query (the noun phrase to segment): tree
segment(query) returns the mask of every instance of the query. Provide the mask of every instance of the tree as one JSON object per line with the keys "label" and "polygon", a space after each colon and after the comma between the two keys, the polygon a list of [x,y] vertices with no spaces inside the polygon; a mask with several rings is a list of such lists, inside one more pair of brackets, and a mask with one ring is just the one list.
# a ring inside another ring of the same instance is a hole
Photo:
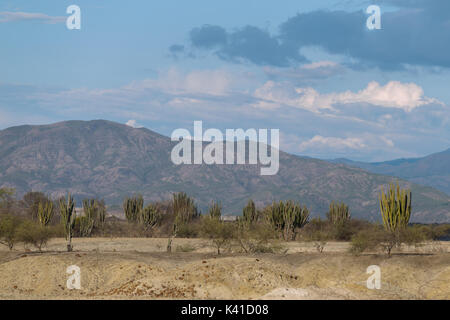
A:
{"label": "tree", "polygon": [[201,232],[204,237],[211,240],[217,250],[217,254],[220,255],[221,253],[221,249],[234,238],[234,227],[232,224],[222,221],[216,217],[207,216],[202,218],[202,223]]}
{"label": "tree", "polygon": [[6,245],[11,251],[18,239],[18,229],[21,223],[21,219],[13,215],[8,214],[0,216],[0,244]]}
{"label": "tree", "polygon": [[60,211],[61,221],[64,227],[65,235],[67,242],[67,248],[68,252],[73,251],[72,240],[75,224],[75,220],[76,214],[74,209],[75,203],[73,197],[68,193],[67,199],[63,196],[59,201],[59,205]]}
{"label": "tree", "polygon": [[30,244],[34,246],[42,253],[42,247],[46,245],[53,235],[52,231],[49,227],[27,220],[22,223],[18,229],[18,239],[25,244]]}

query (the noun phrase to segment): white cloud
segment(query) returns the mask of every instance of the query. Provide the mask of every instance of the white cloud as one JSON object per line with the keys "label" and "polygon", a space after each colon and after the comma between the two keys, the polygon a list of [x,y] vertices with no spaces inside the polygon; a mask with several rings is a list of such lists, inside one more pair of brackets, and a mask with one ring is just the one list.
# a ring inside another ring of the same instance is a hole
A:
{"label": "white cloud", "polygon": [[4,23],[8,22],[28,20],[36,20],[51,24],[61,23],[66,21],[67,17],[61,16],[51,16],[41,13],[16,12],[11,12],[5,11],[0,13],[0,23]]}
{"label": "white cloud", "polygon": [[288,105],[294,107],[301,108],[316,112],[322,109],[334,109],[335,105],[342,104],[365,103],[383,107],[397,108],[409,112],[418,107],[434,103],[439,104],[443,104],[436,99],[426,97],[422,88],[414,83],[403,83],[396,81],[391,81],[383,86],[375,81],[370,82],[366,88],[357,92],[347,91],[339,93],[322,94],[310,87],[302,88],[296,88],[291,86],[287,83],[281,83],[272,81],[268,81],[261,87],[255,90],[254,95],[255,97],[263,100],[267,103]]}
{"label": "white cloud", "polygon": [[141,128],[144,126],[139,125],[136,120],[128,120],[126,123],[126,125],[134,128]]}
{"label": "white cloud", "polygon": [[325,148],[333,150],[339,150],[348,148],[353,149],[360,149],[368,147],[361,138],[356,138],[352,137],[348,138],[328,137],[325,137],[318,135],[314,136],[314,137],[307,141],[302,142],[299,146],[299,152],[306,151],[312,149],[321,149]]}

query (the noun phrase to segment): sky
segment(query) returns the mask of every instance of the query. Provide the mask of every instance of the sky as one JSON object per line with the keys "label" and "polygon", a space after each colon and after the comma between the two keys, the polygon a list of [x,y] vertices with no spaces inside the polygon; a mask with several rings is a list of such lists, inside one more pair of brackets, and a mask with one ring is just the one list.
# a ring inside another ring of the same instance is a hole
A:
{"label": "sky", "polygon": [[[342,157],[363,161],[384,161],[399,158],[419,157],[450,148],[450,0],[341,0],[305,1],[231,0],[152,1],[136,0],[129,2],[110,0],[0,0],[0,129],[23,124],[45,124],[68,120],[106,119],[137,127],[145,127],[168,136],[177,128],[192,130],[194,121],[201,120],[204,128],[233,129],[280,129],[280,149],[294,154],[325,159]],[[366,22],[370,15],[366,11],[369,5],[378,5],[381,10],[381,29],[368,30]],[[70,15],[66,11],[71,4],[81,9],[81,29],[69,30],[65,23]]]}

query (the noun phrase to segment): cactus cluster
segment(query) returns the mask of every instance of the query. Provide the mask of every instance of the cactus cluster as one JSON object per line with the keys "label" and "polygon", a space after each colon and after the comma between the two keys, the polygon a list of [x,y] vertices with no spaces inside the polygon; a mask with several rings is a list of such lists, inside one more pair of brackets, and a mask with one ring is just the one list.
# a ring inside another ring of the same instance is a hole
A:
{"label": "cactus cluster", "polygon": [[137,195],[139,196],[129,197],[125,198],[123,205],[124,212],[127,220],[132,223],[137,222],[140,215],[143,210],[144,201],[142,195]]}
{"label": "cactus cluster", "polygon": [[295,239],[295,232],[297,228],[301,228],[308,223],[309,219],[309,211],[305,206],[301,207],[300,205],[290,201],[285,202],[281,201],[278,203],[274,202],[273,204],[266,209],[266,218],[267,220],[273,228],[282,234],[283,239],[287,241]]}
{"label": "cactus cluster", "polygon": [[220,220],[222,214],[221,212],[222,208],[220,203],[216,202],[212,202],[211,206],[209,208],[208,213],[210,218]]}
{"label": "cactus cluster", "polygon": [[243,214],[241,219],[240,220],[250,225],[254,224],[258,219],[258,212],[257,212],[255,204],[251,198],[243,209]]}
{"label": "cactus cluster", "polygon": [[339,203],[332,201],[329,206],[329,210],[327,213],[327,217],[329,221],[336,225],[338,224],[342,224],[346,222],[351,219],[350,214],[349,207],[344,203]]}
{"label": "cactus cluster", "polygon": [[401,189],[397,181],[397,185],[391,184],[389,189],[385,194],[382,186],[381,191],[379,196],[379,200],[382,219],[384,227],[387,231],[391,232],[395,232],[399,229],[404,228],[408,225],[411,215],[411,199],[412,195],[410,190]]}
{"label": "cactus cluster", "polygon": [[139,223],[143,226],[146,231],[153,228],[159,223],[161,219],[161,215],[158,209],[155,205],[151,204],[147,206],[141,211],[141,212],[138,219]]}
{"label": "cactus cluster", "polygon": [[182,192],[173,194],[173,210],[175,217],[176,223],[177,225],[182,224],[186,224],[190,222],[195,218],[199,216],[199,213],[193,199],[189,197],[186,193]]}

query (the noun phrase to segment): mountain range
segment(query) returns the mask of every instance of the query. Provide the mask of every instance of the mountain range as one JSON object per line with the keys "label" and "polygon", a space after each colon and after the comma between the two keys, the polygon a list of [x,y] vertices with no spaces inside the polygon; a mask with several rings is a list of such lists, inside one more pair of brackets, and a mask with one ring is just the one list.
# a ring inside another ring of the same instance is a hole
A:
{"label": "mountain range", "polygon": [[331,162],[338,163],[342,163],[351,166],[361,168],[370,172],[399,177],[420,184],[433,187],[450,195],[450,148],[442,152],[436,153],[420,158],[400,159],[384,162],[380,162],[370,163],[353,161],[346,159],[336,159]]}
{"label": "mountain range", "polygon": [[[145,128],[138,128],[103,120],[87,121],[68,121],[47,125],[25,125],[8,128],[0,131],[0,187],[15,187],[18,197],[29,191],[41,191],[58,198],[70,191],[78,202],[87,197],[102,197],[110,207],[120,206],[125,196],[137,193],[143,194],[146,202],[169,199],[172,193],[183,191],[194,197],[203,212],[213,200],[221,202],[225,214],[241,214],[243,206],[251,197],[259,207],[277,200],[294,200],[309,207],[313,216],[325,216],[329,203],[333,200],[343,201],[349,205],[352,216],[379,222],[378,194],[382,186],[398,180],[390,176],[374,173],[344,164],[297,156],[280,151],[280,168],[277,175],[261,177],[258,165],[173,165],[170,156],[174,143],[168,138]],[[450,196],[431,187],[399,179],[401,186],[411,188],[413,195],[413,210],[412,221],[429,223],[438,222],[450,222]],[[399,172],[393,171],[393,175],[399,176]]]}

